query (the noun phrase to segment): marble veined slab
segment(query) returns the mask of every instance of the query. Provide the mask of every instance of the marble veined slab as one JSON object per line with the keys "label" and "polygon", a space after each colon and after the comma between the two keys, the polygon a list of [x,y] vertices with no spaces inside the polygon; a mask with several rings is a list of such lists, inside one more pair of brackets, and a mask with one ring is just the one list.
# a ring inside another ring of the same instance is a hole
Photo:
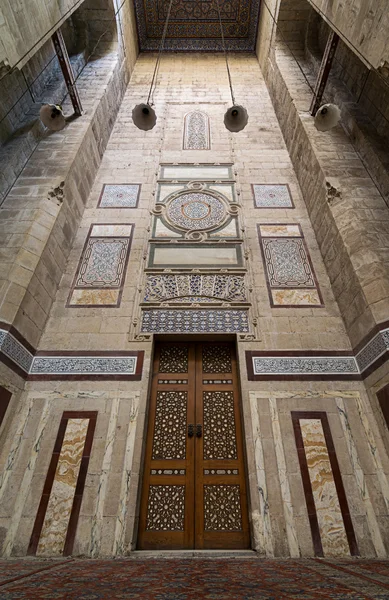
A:
{"label": "marble veined slab", "polygon": [[317,516],[323,550],[325,557],[339,557],[350,556],[350,552],[338,497],[321,420],[317,419],[300,419],[300,424],[309,473]]}
{"label": "marble veined slab", "polygon": [[89,423],[89,419],[69,419],[67,425],[61,449],[42,529],[36,554],[40,556],[62,556],[79,473]]}

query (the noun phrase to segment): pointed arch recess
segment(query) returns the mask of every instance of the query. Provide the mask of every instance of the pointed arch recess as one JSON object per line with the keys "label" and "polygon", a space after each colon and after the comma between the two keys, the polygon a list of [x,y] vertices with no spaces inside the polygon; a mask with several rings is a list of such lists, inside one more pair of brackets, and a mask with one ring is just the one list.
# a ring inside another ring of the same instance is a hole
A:
{"label": "pointed arch recess", "polygon": [[184,122],[183,150],[210,150],[211,147],[210,142],[210,124],[208,115],[201,111],[195,110],[185,115]]}

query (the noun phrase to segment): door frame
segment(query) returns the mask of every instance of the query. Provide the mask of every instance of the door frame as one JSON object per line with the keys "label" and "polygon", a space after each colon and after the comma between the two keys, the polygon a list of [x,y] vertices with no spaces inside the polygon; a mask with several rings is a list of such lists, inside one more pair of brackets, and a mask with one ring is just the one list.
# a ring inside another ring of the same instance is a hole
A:
{"label": "door frame", "polygon": [[[137,486],[136,516],[134,525],[131,545],[132,549],[137,549],[140,523],[140,513],[145,471],[147,436],[148,438],[148,428],[150,413],[150,401],[152,388],[153,374],[153,368],[157,343],[202,342],[208,343],[217,342],[231,343],[234,347],[236,355],[237,375],[237,387],[240,397],[239,407],[242,435],[243,462],[245,485],[246,483],[246,494],[250,544],[250,548],[254,549],[254,537],[252,515],[252,506],[251,502],[252,492],[248,475],[249,470],[248,465],[247,436],[246,432],[247,428],[245,414],[243,406],[244,399],[241,382],[240,360],[237,334],[153,334],[152,339],[152,346],[150,356],[150,366],[148,375],[147,392],[143,425],[141,454],[138,480]],[[154,552],[153,549],[147,552]]]}

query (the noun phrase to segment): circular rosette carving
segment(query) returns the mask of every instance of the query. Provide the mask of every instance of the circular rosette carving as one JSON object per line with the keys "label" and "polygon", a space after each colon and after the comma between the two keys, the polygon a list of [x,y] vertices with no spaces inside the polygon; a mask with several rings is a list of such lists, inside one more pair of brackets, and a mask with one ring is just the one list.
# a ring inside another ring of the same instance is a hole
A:
{"label": "circular rosette carving", "polygon": [[226,220],[229,217],[228,208],[224,200],[217,196],[203,191],[187,191],[176,196],[166,202],[166,209],[165,218],[175,227],[188,231],[211,230],[220,227]]}

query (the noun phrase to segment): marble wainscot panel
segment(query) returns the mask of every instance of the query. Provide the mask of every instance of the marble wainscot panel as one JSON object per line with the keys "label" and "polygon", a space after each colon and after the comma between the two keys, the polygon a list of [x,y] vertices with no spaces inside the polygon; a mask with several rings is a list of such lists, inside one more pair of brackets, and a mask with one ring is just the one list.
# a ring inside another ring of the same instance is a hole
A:
{"label": "marble wainscot panel", "polygon": [[67,306],[95,306],[116,307],[120,305],[126,269],[129,257],[133,228],[133,224],[92,224],[82,254],[79,265],[70,293]]}
{"label": "marble wainscot panel", "polygon": [[138,204],[141,186],[140,184],[104,184],[102,190],[99,200],[98,208],[136,208]]}
{"label": "marble wainscot panel", "polygon": [[294,206],[288,184],[252,184],[252,188],[255,208],[294,208]]}
{"label": "marble wainscot panel", "polygon": [[301,228],[298,224],[270,224],[266,225],[258,225],[258,234],[271,306],[319,307],[323,306],[320,292],[308,251]]}
{"label": "marble wainscot panel", "polygon": [[64,413],[59,430],[36,518],[29,546],[28,553],[40,556],[58,556],[71,554],[76,530],[91,448],[96,421],[97,413],[78,412],[80,413]]}
{"label": "marble wainscot panel", "polygon": [[208,115],[201,111],[196,110],[185,115],[184,122],[183,149],[186,150],[210,150],[210,124]]}
{"label": "marble wainscot panel", "polygon": [[[347,502],[333,445],[326,414],[311,412],[292,412],[292,416],[303,483],[315,552],[317,556],[334,557],[342,557],[359,554]],[[331,448],[327,445],[329,440]]]}

